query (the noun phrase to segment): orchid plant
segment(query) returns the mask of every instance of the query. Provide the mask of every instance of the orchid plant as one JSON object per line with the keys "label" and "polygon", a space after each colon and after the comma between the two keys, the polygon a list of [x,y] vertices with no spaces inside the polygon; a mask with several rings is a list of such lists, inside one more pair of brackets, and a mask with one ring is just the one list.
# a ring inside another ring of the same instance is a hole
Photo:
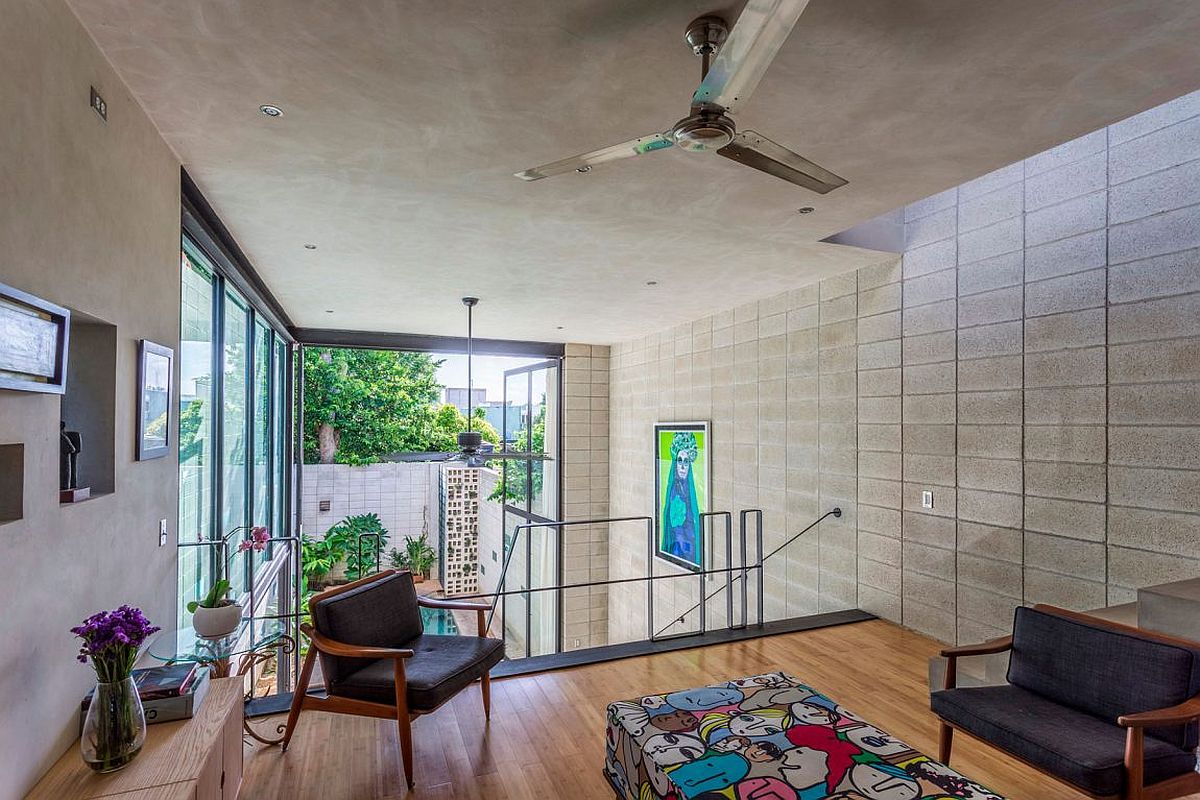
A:
{"label": "orchid plant", "polygon": [[[224,576],[225,565],[223,557],[219,563],[216,579],[205,596],[198,600],[188,601],[187,608],[190,613],[195,613],[197,608],[218,608],[233,604],[227,596],[231,587],[230,581]],[[239,554],[251,551],[262,552],[270,542],[271,536],[266,526],[241,526],[230,531],[224,538],[227,539],[237,533],[244,531],[249,531],[249,537],[239,542],[237,550]]]}
{"label": "orchid plant", "polygon": [[77,657],[81,663],[91,662],[100,683],[114,683],[122,681],[130,677],[141,646],[149,636],[159,631],[159,627],[152,625],[139,608],[123,605],[114,611],[102,611],[90,616],[79,626],[71,628],[71,632],[84,641]]}

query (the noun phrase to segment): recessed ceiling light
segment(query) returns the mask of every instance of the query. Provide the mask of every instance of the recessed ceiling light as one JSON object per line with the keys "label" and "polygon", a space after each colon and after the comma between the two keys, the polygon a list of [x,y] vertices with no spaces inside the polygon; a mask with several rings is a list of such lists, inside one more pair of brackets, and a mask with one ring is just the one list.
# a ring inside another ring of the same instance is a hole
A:
{"label": "recessed ceiling light", "polygon": [[798,209],[798,214],[809,214],[815,211],[815,207],[807,206],[806,207],[802,207]]}
{"label": "recessed ceiling light", "polygon": [[308,244],[304,244],[304,248],[308,250],[316,250],[318,245],[310,243],[306,243]]}
{"label": "recessed ceiling light", "polygon": [[334,310],[329,309],[325,310],[325,313],[329,314],[333,314],[335,312],[333,311]]}
{"label": "recessed ceiling light", "polygon": [[271,117],[279,117],[283,115],[283,110],[277,106],[269,104],[262,104],[259,109],[262,114]]}
{"label": "recessed ceiling light", "polygon": [[577,173],[585,174],[591,171],[592,167],[589,165],[584,165],[576,169]]}
{"label": "recessed ceiling light", "polygon": [[557,325],[557,330],[563,330],[564,328],[564,326],[559,325],[558,327]]}
{"label": "recessed ceiling light", "polygon": [[656,286],[659,282],[655,280],[648,280],[650,281],[646,281],[646,285],[649,286]]}

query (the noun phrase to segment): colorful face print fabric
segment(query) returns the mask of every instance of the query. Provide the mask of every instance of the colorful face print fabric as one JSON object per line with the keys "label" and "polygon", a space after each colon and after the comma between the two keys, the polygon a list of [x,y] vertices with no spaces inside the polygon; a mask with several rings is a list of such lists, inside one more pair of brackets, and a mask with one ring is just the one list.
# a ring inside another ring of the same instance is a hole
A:
{"label": "colorful face print fabric", "polygon": [[701,688],[612,703],[608,707],[606,775],[620,797],[629,800],[987,800],[1003,798],[929,758],[784,673],[771,673]]}

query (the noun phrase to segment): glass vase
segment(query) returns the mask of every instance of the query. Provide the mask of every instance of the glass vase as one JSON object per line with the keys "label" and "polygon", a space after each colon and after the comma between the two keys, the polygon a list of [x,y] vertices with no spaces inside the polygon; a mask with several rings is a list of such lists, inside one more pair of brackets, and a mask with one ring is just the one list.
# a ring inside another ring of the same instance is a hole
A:
{"label": "glass vase", "polygon": [[134,679],[130,677],[121,681],[97,683],[86,714],[81,741],[82,758],[93,770],[103,773],[118,770],[130,763],[140,751],[145,740],[146,726],[142,705]]}

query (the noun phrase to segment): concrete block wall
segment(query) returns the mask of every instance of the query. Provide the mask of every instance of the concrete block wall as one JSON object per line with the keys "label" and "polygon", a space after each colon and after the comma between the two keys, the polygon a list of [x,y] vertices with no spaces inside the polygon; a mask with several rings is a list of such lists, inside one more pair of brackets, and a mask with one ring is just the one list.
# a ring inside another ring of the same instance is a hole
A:
{"label": "concrete block wall", "polygon": [[[711,419],[714,508],[764,508],[768,549],[830,506],[840,505],[847,515],[798,541],[766,571],[768,619],[855,605],[946,642],[979,640],[1008,631],[1014,606],[1044,602],[1082,609],[1131,601],[1140,585],[1200,576],[1200,225],[1200,93],[1185,97],[906,207],[904,257],[612,347],[611,512],[644,513],[654,505],[650,433],[655,420]],[[615,589],[609,596],[612,640],[644,636],[644,596]],[[635,576],[644,572],[644,540],[627,535],[611,540],[610,573]],[[657,598],[660,618],[695,602],[697,592],[684,580],[680,588]]]}
{"label": "concrete block wall", "polygon": [[[609,510],[609,347],[604,345],[568,344],[563,362],[563,444],[561,451],[563,482],[563,520],[606,518]],[[564,591],[563,600],[564,650],[608,644],[608,590],[604,587]],[[563,573],[564,582],[570,584],[608,579],[609,571],[609,526],[569,526],[564,532]]]}
{"label": "concrete block wall", "polygon": [[[764,549],[770,552],[827,508],[839,504],[846,514],[795,541],[767,564],[763,600],[766,619],[776,619],[856,606],[857,546],[855,505],[857,465],[857,277],[853,275],[720,312],[663,332],[612,347],[611,514],[618,516],[654,513],[653,425],[657,422],[710,420],[711,509],[735,512],[745,509],[763,510]],[[609,589],[610,642],[646,637],[645,587],[633,585]],[[611,526],[610,574],[626,577],[647,574],[645,527]],[[695,604],[701,593],[697,579],[685,578],[655,584],[656,630]],[[724,565],[724,529],[718,525],[711,538],[710,565]],[[725,598],[720,595],[707,606],[710,626],[725,623]],[[693,612],[669,632],[695,630],[699,616]],[[655,561],[653,574],[685,574],[665,562]],[[757,582],[751,581],[748,597],[751,619],[757,599]],[[706,585],[707,594],[718,588],[719,579]],[[752,534],[749,559],[755,558]]]}

